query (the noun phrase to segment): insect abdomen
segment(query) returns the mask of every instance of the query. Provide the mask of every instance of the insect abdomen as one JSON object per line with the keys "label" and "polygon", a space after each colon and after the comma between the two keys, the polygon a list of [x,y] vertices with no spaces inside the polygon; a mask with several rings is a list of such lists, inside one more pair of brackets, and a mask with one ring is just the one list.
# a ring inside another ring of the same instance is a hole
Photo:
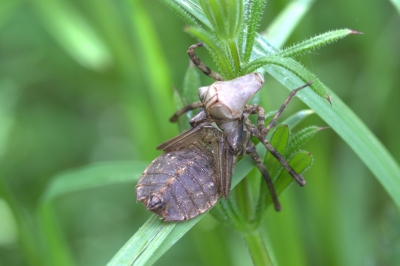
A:
{"label": "insect abdomen", "polygon": [[142,201],[146,208],[161,216],[167,221],[182,221],[191,219],[206,211],[216,204],[222,194],[218,184],[216,184],[216,173],[213,154],[204,147],[201,142],[183,149],[162,154],[157,158],[146,168],[139,181],[136,187],[137,195],[137,200]]}

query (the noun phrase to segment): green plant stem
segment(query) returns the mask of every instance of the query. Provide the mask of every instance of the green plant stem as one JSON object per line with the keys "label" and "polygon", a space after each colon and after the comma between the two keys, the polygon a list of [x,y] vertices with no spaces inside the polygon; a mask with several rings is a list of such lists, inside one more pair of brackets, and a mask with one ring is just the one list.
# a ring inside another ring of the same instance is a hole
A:
{"label": "green plant stem", "polygon": [[249,220],[253,215],[253,209],[252,205],[253,205],[249,196],[248,180],[244,179],[236,186],[235,191],[236,189],[237,204],[241,214],[241,216],[245,218],[245,220]]}
{"label": "green plant stem", "polygon": [[266,266],[273,265],[271,258],[263,240],[261,233],[259,229],[253,231],[246,234],[242,234],[243,237],[248,248],[252,261],[255,266]]}
{"label": "green plant stem", "polygon": [[234,68],[234,75],[237,76],[240,70],[240,57],[239,52],[237,48],[237,44],[236,44],[235,40],[229,40],[229,42],[227,43],[229,51],[230,57],[231,55],[232,64]]}

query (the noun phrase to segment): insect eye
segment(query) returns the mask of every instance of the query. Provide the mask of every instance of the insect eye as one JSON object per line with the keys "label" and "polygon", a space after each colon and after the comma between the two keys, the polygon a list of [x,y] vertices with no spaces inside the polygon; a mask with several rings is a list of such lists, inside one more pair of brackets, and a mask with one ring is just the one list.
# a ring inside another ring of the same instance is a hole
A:
{"label": "insect eye", "polygon": [[147,206],[149,210],[152,210],[161,208],[163,205],[163,200],[159,198],[159,197],[155,195],[151,195],[150,198],[149,203],[148,201],[148,206]]}

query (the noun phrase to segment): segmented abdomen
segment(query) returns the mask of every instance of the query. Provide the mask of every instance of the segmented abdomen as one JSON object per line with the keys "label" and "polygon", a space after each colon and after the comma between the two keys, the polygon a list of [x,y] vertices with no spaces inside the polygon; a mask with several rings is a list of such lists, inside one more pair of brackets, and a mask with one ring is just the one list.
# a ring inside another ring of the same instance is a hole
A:
{"label": "segmented abdomen", "polygon": [[167,221],[182,221],[191,219],[206,211],[216,204],[222,194],[219,188],[220,186],[217,182],[217,176],[215,167],[213,154],[207,149],[205,144],[200,141],[185,148],[163,154],[154,160],[144,171],[136,187],[137,196],[137,200],[142,201],[146,208],[161,216]]}

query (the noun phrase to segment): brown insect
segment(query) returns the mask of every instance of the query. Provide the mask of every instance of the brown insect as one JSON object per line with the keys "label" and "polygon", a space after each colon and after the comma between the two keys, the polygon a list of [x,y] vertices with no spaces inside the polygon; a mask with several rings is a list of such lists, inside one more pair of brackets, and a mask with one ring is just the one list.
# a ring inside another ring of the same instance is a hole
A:
{"label": "brown insect", "polygon": [[[254,144],[250,139],[251,135],[258,138],[300,185],[305,186],[304,178],[295,172],[283,157],[266,139],[267,134],[297,91],[310,85],[310,82],[292,92],[267,126],[264,125],[265,115],[264,109],[257,105],[247,105],[247,103],[262,86],[264,82],[263,76],[258,73],[253,73],[228,81],[222,81],[222,77],[202,63],[193,50],[203,45],[199,43],[190,47],[188,53],[194,64],[204,73],[218,81],[209,86],[199,88],[199,94],[200,102],[194,103],[179,110],[170,118],[173,123],[179,116],[190,110],[201,108],[198,114],[193,117],[190,121],[191,128],[158,146],[157,149],[162,149],[165,153],[155,159],[145,170],[136,186],[137,200],[142,202],[147,209],[161,216],[164,220],[177,222],[191,219],[207,211],[216,204],[223,195],[228,200],[233,170],[237,157],[247,154],[252,158],[266,181],[274,203],[275,208],[278,212],[281,208],[270,176],[256,151]],[[257,126],[253,124],[248,117],[253,114],[258,115]]]}

